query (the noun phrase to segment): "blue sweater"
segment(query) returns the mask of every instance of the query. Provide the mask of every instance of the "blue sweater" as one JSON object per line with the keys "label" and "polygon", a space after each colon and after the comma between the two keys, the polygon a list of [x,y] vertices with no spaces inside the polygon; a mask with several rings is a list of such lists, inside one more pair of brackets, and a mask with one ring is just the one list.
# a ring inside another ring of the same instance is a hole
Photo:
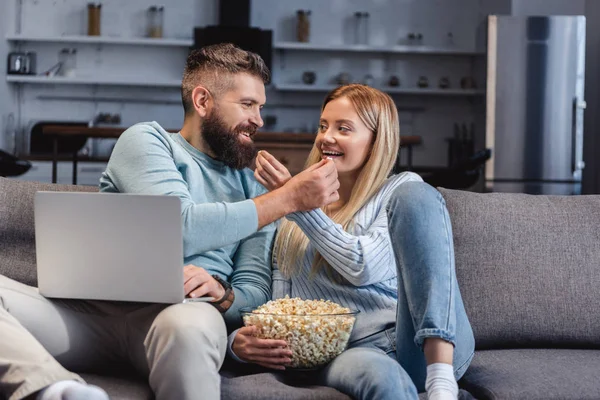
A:
{"label": "blue sweater", "polygon": [[184,265],[191,264],[205,268],[210,274],[217,274],[231,283],[235,293],[235,302],[224,316],[230,330],[242,324],[239,309],[243,307],[256,307],[266,302],[271,296],[271,249],[275,227],[271,224],[258,231],[258,217],[255,205],[251,199],[264,193],[265,189],[254,178],[251,169],[235,170],[201,152],[192,146],[178,133],[168,133],[157,122],[148,122],[134,125],[125,131],[117,141],[106,170],[100,180],[100,190],[104,192],[178,196],[181,200],[182,214]]}
{"label": "blue sweater", "polygon": [[[358,211],[353,220],[354,224],[351,232],[347,232],[332,220],[320,209],[290,214],[286,217],[295,222],[310,240],[307,250],[299,265],[299,272],[289,280],[284,278],[275,266],[273,273],[273,298],[280,298],[288,295],[305,299],[319,299],[330,300],[352,309],[360,310],[350,341],[356,341],[395,325],[397,302],[397,273],[396,262],[388,228],[387,205],[393,191],[400,185],[409,181],[423,181],[420,176],[410,172],[406,172],[389,178],[380,190]],[[310,273],[314,257],[317,249],[336,274],[343,276],[344,280],[333,280],[324,269],[311,278]]]}

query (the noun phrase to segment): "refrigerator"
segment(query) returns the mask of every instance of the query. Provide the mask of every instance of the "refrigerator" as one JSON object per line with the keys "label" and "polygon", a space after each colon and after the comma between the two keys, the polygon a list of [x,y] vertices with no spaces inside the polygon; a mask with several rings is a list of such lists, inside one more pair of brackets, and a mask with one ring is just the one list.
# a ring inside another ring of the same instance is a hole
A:
{"label": "refrigerator", "polygon": [[486,191],[540,194],[573,195],[581,193],[581,181],[584,164],[582,157],[583,149],[583,132],[585,49],[585,16],[544,16],[536,17],[500,16],[489,16],[487,26],[486,98],[485,135],[486,146],[492,150],[492,155],[485,167]]}

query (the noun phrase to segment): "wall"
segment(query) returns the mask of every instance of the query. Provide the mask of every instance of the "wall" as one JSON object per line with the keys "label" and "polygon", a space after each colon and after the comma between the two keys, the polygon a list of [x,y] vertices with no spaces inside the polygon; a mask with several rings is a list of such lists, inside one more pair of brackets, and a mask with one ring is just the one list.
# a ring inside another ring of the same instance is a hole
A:
{"label": "wall", "polygon": [[[475,50],[475,33],[478,22],[478,0],[456,0],[451,2],[439,0],[381,0],[370,2],[355,0],[335,0],[327,2],[330,7],[324,7],[321,0],[304,0],[300,2],[286,2],[275,0],[254,0],[252,10],[252,25],[274,30],[274,41],[295,41],[295,13],[298,8],[311,9],[311,42],[328,45],[353,43],[352,27],[354,11],[366,11],[370,13],[369,46],[389,46],[406,43],[408,32],[421,32],[424,36],[423,45],[446,47],[447,33],[452,31],[456,48]],[[347,71],[355,81],[362,81],[365,75],[370,74],[375,78],[375,86],[385,86],[391,74],[401,77],[402,87],[414,87],[420,75],[428,76],[431,87],[436,87],[441,76],[448,76],[455,88],[459,85],[460,78],[472,74],[472,57],[428,55],[389,55],[373,53],[354,53],[291,51],[275,51],[273,74],[275,83],[300,83],[303,71],[311,70],[317,73],[317,84],[331,84],[338,73]],[[415,148],[414,161],[416,165],[445,166],[447,162],[447,138],[452,137],[454,122],[470,124],[473,120],[473,99],[464,97],[392,95],[400,109],[401,135],[422,135],[424,144]],[[278,116],[277,130],[315,131],[319,113],[319,106],[326,92],[306,93],[279,92],[274,90],[268,92],[268,105],[264,115]]]}
{"label": "wall", "polygon": [[[452,31],[457,47],[485,49],[485,19],[488,14],[541,15],[587,15],[586,98],[588,105],[585,120],[585,152],[584,189],[585,193],[600,192],[600,162],[595,162],[596,154],[600,154],[600,142],[595,133],[599,128],[596,111],[600,105],[598,82],[600,29],[590,22],[600,19],[600,3],[596,0],[379,0],[367,3],[357,0],[329,0],[326,7],[318,0],[287,2],[272,0],[253,0],[251,25],[275,30],[274,42],[295,40],[295,9],[311,9],[311,41],[320,43],[339,44],[352,42],[352,15],[354,11],[370,11],[370,45],[389,45],[402,42],[408,32],[423,32],[426,44],[443,44],[446,32]],[[15,136],[21,137],[34,121],[43,119],[89,121],[99,112],[117,112],[121,114],[123,127],[144,120],[156,120],[171,128],[180,127],[182,116],[178,89],[71,85],[14,85],[0,79],[0,148],[15,151]],[[484,57],[477,59],[471,68],[469,58],[438,56],[385,56],[373,53],[291,52],[274,51],[273,75],[276,82],[299,82],[302,72],[309,68],[316,70],[319,82],[327,83],[340,71],[350,72],[357,81],[370,72],[380,84],[392,73],[399,74],[405,86],[412,86],[419,75],[426,74],[435,84],[440,75],[450,75],[454,81],[465,71],[477,72]],[[454,122],[475,122],[477,148],[485,146],[482,119],[485,103],[479,98],[392,95],[400,108],[402,134],[422,135],[424,142],[415,152],[415,164],[441,166],[446,164],[446,138],[451,136]],[[80,74],[97,76],[144,77],[149,80],[170,78],[179,79],[187,50],[180,48],[161,48],[142,46],[78,45],[78,69]],[[85,34],[87,2],[81,0],[5,0],[0,2],[0,34],[31,33],[44,35]],[[269,130],[308,131],[314,130],[324,92],[312,93],[282,92],[269,88],[268,99],[263,115],[276,117],[277,122]],[[191,38],[192,27],[216,24],[219,0],[180,0],[165,7],[165,36]],[[141,36],[144,28],[144,11],[153,0],[104,0],[103,5],[102,34],[114,36]],[[55,63],[60,49],[68,44],[25,44],[25,47],[38,52],[38,73]],[[0,59],[5,60],[7,52],[19,48],[0,38]],[[22,5],[22,20],[15,19],[19,1]],[[111,141],[102,141],[99,149],[110,150]],[[11,122],[16,120],[16,133]],[[45,23],[37,23],[42,17]]]}
{"label": "wall", "polygon": [[[16,108],[14,103],[15,99],[14,92],[9,85],[4,79],[0,79],[0,148],[12,153],[15,149],[15,135],[14,128],[16,123],[15,118]],[[3,64],[9,51],[8,43],[3,38],[4,35],[14,29],[14,4],[4,0],[0,5],[0,59]]]}
{"label": "wall", "polygon": [[[296,9],[313,9],[311,39],[323,43],[347,43],[351,41],[351,22],[355,11],[370,11],[370,45],[392,45],[404,41],[408,32],[422,32],[426,45],[444,45],[447,32],[452,31],[457,48],[475,49],[474,32],[478,23],[478,0],[457,0],[450,2],[439,0],[379,0],[367,3],[356,0],[331,0],[325,8],[322,1],[283,2],[276,0],[253,0],[251,25],[275,30],[274,41],[289,41],[294,39]],[[181,126],[182,116],[178,89],[65,85],[10,84],[7,89],[20,95],[10,101],[12,106],[20,105],[17,120],[21,132],[27,131],[38,120],[89,121],[100,112],[121,113],[123,126],[146,120],[155,120],[172,129]],[[404,87],[413,87],[420,75],[427,75],[433,88],[441,76],[449,76],[456,88],[460,77],[471,74],[471,59],[461,56],[388,56],[370,53],[285,52],[276,52],[273,68],[274,80],[281,82],[299,82],[302,72],[308,68],[315,69],[319,80],[329,81],[340,71],[350,72],[355,80],[362,80],[367,73],[374,75],[377,83],[385,82],[392,73],[399,75]],[[182,48],[51,43],[26,43],[21,47],[38,53],[38,74],[56,63],[59,50],[64,47],[77,47],[77,76],[86,76],[158,79],[179,79],[187,50]],[[452,136],[453,124],[457,122],[470,123],[473,119],[473,102],[468,97],[393,95],[401,110],[401,132],[406,135],[421,135],[425,141],[415,152],[415,165],[446,166],[446,138]],[[86,2],[79,0],[22,0],[21,32],[25,34],[48,35],[80,35],[86,32]],[[268,92],[268,103],[263,115],[276,117],[277,121],[269,130],[292,131],[314,131],[318,120],[319,108],[325,92],[310,93],[282,92],[270,88]],[[165,37],[191,37],[193,27],[215,24],[217,20],[217,0],[179,0],[165,8]],[[102,14],[102,34],[110,36],[139,36],[143,34],[144,12],[153,0],[104,0]],[[1,41],[0,58],[4,59],[8,48],[6,41]],[[5,114],[9,107],[0,104],[0,113]],[[5,0],[13,7],[20,0]],[[16,33],[16,24],[6,33]],[[112,145],[103,140],[107,150]],[[10,20],[9,13],[2,13]],[[43,17],[44,24],[37,23]],[[105,101],[110,97],[118,100]]]}
{"label": "wall", "polygon": [[[128,126],[139,121],[156,120],[170,128],[179,128],[183,119],[180,101],[180,93],[177,87],[168,88],[91,85],[61,85],[11,84],[11,89],[18,93],[16,101],[20,112],[18,123],[21,133],[28,130],[36,122],[42,120],[73,121],[89,122],[100,112],[119,113],[122,117],[122,126]],[[177,47],[101,44],[83,44],[26,42],[11,47],[37,52],[37,74],[41,73],[57,63],[59,50],[69,46],[77,49],[77,77],[86,77],[130,79],[144,79],[150,82],[154,80],[180,79],[183,66],[188,50],[184,47]],[[10,33],[39,36],[86,35],[87,19],[86,2],[78,0],[48,1],[22,0],[21,18]],[[126,37],[143,37],[145,28],[145,10],[155,2],[151,0],[132,0],[125,2],[117,0],[103,0],[102,7],[101,32],[103,36]],[[164,36],[171,38],[192,38],[192,26],[214,24],[216,20],[216,2],[212,0],[179,0],[176,7],[169,5],[165,6]],[[17,143],[20,149],[27,147],[27,143]],[[10,0],[14,6],[20,0]],[[20,134],[19,138],[24,139],[25,135]],[[43,18],[44,24],[38,23]]]}

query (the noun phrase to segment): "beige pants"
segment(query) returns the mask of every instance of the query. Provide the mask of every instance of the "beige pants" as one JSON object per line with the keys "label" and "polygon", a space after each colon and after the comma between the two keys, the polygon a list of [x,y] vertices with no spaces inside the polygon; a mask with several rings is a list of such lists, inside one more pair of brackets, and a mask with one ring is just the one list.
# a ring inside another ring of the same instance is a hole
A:
{"label": "beige pants", "polygon": [[220,377],[218,372],[224,360],[227,345],[226,330],[222,315],[212,306],[205,303],[191,303],[171,305],[47,299],[40,295],[37,290],[0,275],[0,397],[5,396],[10,400],[23,398],[57,381],[71,379],[82,381],[79,376],[69,371],[92,372],[128,363],[149,379],[149,383],[158,400],[173,399],[216,399],[220,398]]}

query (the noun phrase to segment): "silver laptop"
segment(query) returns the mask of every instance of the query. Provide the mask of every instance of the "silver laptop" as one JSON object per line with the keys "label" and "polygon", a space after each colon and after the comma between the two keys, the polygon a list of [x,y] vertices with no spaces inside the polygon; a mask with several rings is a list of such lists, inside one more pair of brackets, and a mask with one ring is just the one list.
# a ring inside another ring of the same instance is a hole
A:
{"label": "silver laptop", "polygon": [[[64,192],[37,192],[35,198],[35,226],[38,284],[40,293],[45,297],[167,303],[177,303],[192,300],[184,298],[183,279],[183,249],[180,199],[173,196]],[[206,297],[193,301],[208,301],[213,299]]]}

